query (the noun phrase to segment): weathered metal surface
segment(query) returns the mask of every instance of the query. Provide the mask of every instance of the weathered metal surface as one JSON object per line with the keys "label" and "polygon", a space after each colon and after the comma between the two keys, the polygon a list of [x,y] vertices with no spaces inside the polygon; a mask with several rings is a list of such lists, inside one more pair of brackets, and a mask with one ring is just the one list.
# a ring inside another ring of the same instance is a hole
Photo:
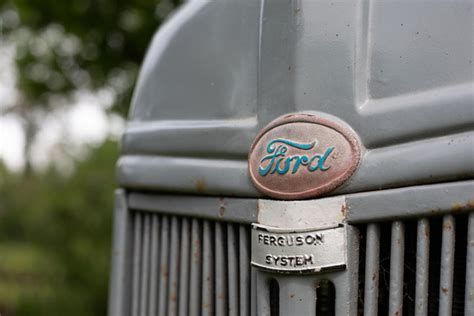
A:
{"label": "weathered metal surface", "polygon": [[428,305],[429,279],[430,245],[430,226],[428,218],[421,218],[417,224],[417,241],[416,264],[416,283],[415,306],[416,315],[424,316],[428,315]]}
{"label": "weathered metal surface", "polygon": [[280,199],[299,199],[319,196],[332,191],[342,184],[352,175],[359,163],[361,149],[357,138],[351,130],[334,119],[308,114],[285,115],[270,123],[260,131],[250,149],[249,158],[249,175],[257,189],[269,196]]}
{"label": "weathered metal surface", "polygon": [[466,276],[465,299],[465,311],[466,315],[470,315],[474,314],[474,211],[469,215],[468,224],[467,249],[466,268]]}
{"label": "weathered metal surface", "polygon": [[251,143],[260,128],[281,115],[306,112],[326,113],[340,118],[354,130],[367,150],[358,170],[347,184],[334,192],[340,194],[472,178],[474,174],[472,125],[474,127],[472,76],[472,1],[420,1],[416,2],[394,1],[373,3],[344,1],[335,3],[316,1],[189,1],[156,35],[143,66],[134,96],[129,125],[124,136],[123,155],[119,162],[119,183],[130,188],[144,188],[178,192],[255,197],[260,196],[248,180],[246,157]]}
{"label": "weathered metal surface", "polygon": [[390,266],[389,302],[389,311],[388,315],[392,316],[397,316],[403,313],[404,273],[404,262],[405,240],[405,223],[398,221],[392,223]]}
{"label": "weathered metal surface", "polygon": [[447,316],[452,315],[453,298],[454,290],[453,286],[454,278],[455,242],[455,218],[451,215],[447,215],[443,217],[442,228],[442,235],[441,256],[440,277],[439,300],[439,316]]}
{"label": "weathered metal surface", "polygon": [[127,294],[127,290],[131,285],[130,270],[132,266],[131,246],[132,232],[132,219],[127,204],[127,197],[124,189],[117,189],[115,192],[115,204],[113,230],[113,238],[109,291],[108,315],[125,316],[129,314],[131,302]]}
{"label": "weathered metal surface", "polygon": [[252,224],[251,245],[252,265],[261,268],[277,272],[319,272],[329,270],[344,269],[346,266],[346,239],[344,227],[320,230],[289,230],[277,229],[267,226]]}
{"label": "weathered metal surface", "polygon": [[340,226],[346,218],[346,197],[337,197],[315,200],[293,201],[281,201],[262,199],[258,200],[258,213],[257,222],[276,228],[306,229],[307,227],[321,229],[334,228]]}
{"label": "weathered metal surface", "polygon": [[349,195],[346,198],[348,213],[347,218],[348,222],[353,223],[400,219],[404,219],[427,216],[447,214],[452,212],[457,213],[467,212],[474,209],[474,180],[464,181],[421,186],[415,186],[397,189],[388,190]]}
{"label": "weathered metal surface", "polygon": [[[331,194],[342,194],[440,182],[445,181],[457,181],[474,178],[474,150],[474,132],[468,131],[424,139],[366,150],[359,167],[349,181]],[[217,159],[205,158],[138,155],[124,155],[118,161],[118,182],[125,187],[139,189],[150,189],[162,191],[195,194],[220,195],[250,197],[258,197],[262,196],[252,184],[248,175],[248,166],[246,161],[237,159],[229,159],[225,157]],[[210,142],[216,142],[211,137]],[[228,144],[223,139],[222,144]]]}
{"label": "weathered metal surface", "polygon": [[[427,185],[363,193],[352,194],[315,200],[299,201],[274,201],[262,199],[250,199],[226,197],[201,197],[185,195],[159,194],[133,192],[129,194],[128,203],[130,208],[157,212],[167,214],[172,214],[243,223],[266,222],[271,226],[284,227],[292,217],[300,219],[302,224],[317,221],[320,225],[331,226],[346,217],[349,223],[361,223],[366,222],[420,217],[446,214],[451,212],[460,213],[474,210],[474,180]],[[324,210],[328,210],[327,216]]]}
{"label": "weathered metal surface", "polygon": [[380,243],[380,228],[378,224],[369,224],[367,227],[367,240],[365,248],[366,248],[365,276],[364,299],[364,316],[377,316],[378,314],[379,281]]}

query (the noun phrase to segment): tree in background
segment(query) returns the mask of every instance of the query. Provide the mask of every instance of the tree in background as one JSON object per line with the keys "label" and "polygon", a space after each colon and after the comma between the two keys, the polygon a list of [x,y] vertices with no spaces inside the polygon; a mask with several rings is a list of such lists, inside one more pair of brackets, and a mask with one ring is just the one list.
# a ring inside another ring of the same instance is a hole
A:
{"label": "tree in background", "polygon": [[117,143],[109,140],[102,144],[86,149],[87,155],[72,158],[74,166],[69,173],[62,173],[52,164],[42,172],[32,167],[32,146],[45,116],[59,109],[69,107],[79,93],[108,94],[112,100],[107,111],[124,116],[127,111],[132,88],[141,62],[153,34],[163,20],[178,4],[179,0],[160,1],[138,0],[100,0],[96,1],[84,0],[57,1],[53,0],[0,0],[0,45],[11,45],[15,48],[16,84],[19,95],[14,103],[0,109],[0,114],[14,114],[21,119],[25,133],[25,148],[26,164],[23,173],[14,173],[0,162],[0,312],[1,316],[106,315],[106,310],[110,256],[111,220]]}
{"label": "tree in background", "polygon": [[92,148],[88,156],[84,161],[78,162],[73,173],[67,176],[62,175],[52,168],[43,174],[34,174],[24,175],[11,173],[0,166],[0,246],[0,315],[106,315],[106,307],[110,251],[112,202],[114,186],[114,163],[117,157],[117,147],[115,142],[108,141],[96,148]]}
{"label": "tree in background", "polygon": [[164,19],[178,4],[180,0],[163,0],[159,1],[141,0],[118,1],[114,0],[102,0],[98,1],[82,0],[59,1],[53,0],[0,0],[0,36],[16,47],[15,59],[18,72],[17,87],[21,94],[16,103],[3,111],[16,113],[23,121],[25,136],[26,173],[31,170],[31,147],[40,123],[45,114],[72,103],[75,93],[85,91],[95,93],[107,91],[113,98],[111,111],[126,115],[131,93],[138,69],[153,34]]}

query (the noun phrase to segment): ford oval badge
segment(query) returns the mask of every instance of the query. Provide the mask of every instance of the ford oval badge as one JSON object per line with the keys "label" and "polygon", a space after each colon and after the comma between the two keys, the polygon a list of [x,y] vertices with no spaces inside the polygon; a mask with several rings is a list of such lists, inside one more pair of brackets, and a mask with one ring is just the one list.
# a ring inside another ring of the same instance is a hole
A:
{"label": "ford oval badge", "polygon": [[358,139],[353,131],[334,120],[314,115],[302,114],[295,114],[281,117],[267,125],[257,136],[251,147],[249,157],[249,173],[252,181],[257,188],[266,195],[280,199],[301,199],[315,197],[330,192],[342,184],[353,174],[359,163],[361,150]]}

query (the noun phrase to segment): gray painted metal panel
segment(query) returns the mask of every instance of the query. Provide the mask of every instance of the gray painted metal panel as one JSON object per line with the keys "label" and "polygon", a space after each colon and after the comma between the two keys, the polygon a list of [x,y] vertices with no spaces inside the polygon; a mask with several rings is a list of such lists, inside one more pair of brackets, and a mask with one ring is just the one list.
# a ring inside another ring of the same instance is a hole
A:
{"label": "gray painted metal panel", "polygon": [[[338,197],[345,200],[347,208],[347,220],[350,224],[387,220],[412,218],[446,214],[451,212],[460,213],[474,210],[474,180],[418,186],[364,193],[350,194]],[[243,223],[259,223],[259,200],[227,197],[204,197],[164,194],[139,193],[131,192],[128,202],[131,209],[135,209],[186,216],[192,216],[209,219]],[[336,198],[325,198],[316,200],[316,205],[322,205]],[[308,204],[308,200],[294,203]]]}
{"label": "gray painted metal panel", "polygon": [[177,315],[178,309],[178,305],[177,305],[179,297],[178,296],[179,291],[178,287],[179,283],[179,277],[178,272],[180,261],[180,256],[179,252],[180,248],[179,231],[179,226],[178,219],[175,215],[171,217],[170,236],[170,252],[168,258],[169,262],[168,269],[168,274],[169,278],[168,285],[168,304],[167,315],[172,316]]}
{"label": "gray painted metal panel", "polygon": [[202,296],[201,311],[204,316],[208,315],[210,316],[214,314],[214,270],[214,253],[212,244],[213,242],[213,230],[209,221],[203,221],[203,233],[202,256],[203,260],[202,265]]}
{"label": "gray painted metal panel", "polygon": [[226,243],[225,231],[224,227],[225,223],[216,222],[214,223],[215,235],[214,237],[215,261],[214,267],[215,271],[215,315],[219,316],[223,316],[227,314],[228,306],[228,289],[227,266],[226,248],[225,241]]}
{"label": "gray painted metal panel", "polygon": [[[239,316],[239,297],[240,293],[239,288],[239,267],[240,263],[239,252],[239,231],[237,227],[233,224],[227,224],[227,247],[228,269],[228,310],[229,316]],[[245,265],[241,268],[245,270]]]}
{"label": "gray painted metal panel", "polygon": [[133,218],[133,258],[132,287],[131,310],[131,316],[140,316],[140,278],[141,270],[140,272],[141,260],[141,236],[142,218],[141,214],[136,214]]}
{"label": "gray painted metal panel", "polygon": [[159,219],[158,214],[153,214],[151,224],[151,239],[150,246],[151,250],[150,255],[150,277],[148,310],[150,315],[156,315],[157,313],[158,284],[160,271],[159,270],[160,247],[159,240],[160,223]]}
{"label": "gray painted metal panel", "polygon": [[132,233],[132,220],[127,205],[127,199],[125,191],[119,188],[115,192],[115,205],[114,212],[113,235],[112,256],[109,291],[109,295],[108,316],[126,316],[130,310],[130,302],[127,291],[130,287],[131,283],[130,273],[129,272],[132,266],[130,261],[132,261],[130,240]]}
{"label": "gray painted metal panel", "polygon": [[124,187],[188,193],[260,197],[248,181],[245,156],[257,129],[280,115],[293,112],[321,112],[335,115],[350,125],[358,134],[367,150],[359,170],[348,184],[335,193],[350,193],[417,184],[465,179],[474,177],[473,157],[474,99],[472,53],[472,1],[391,1],[387,2],[345,1],[330,3],[319,1],[190,1],[157,33],[144,63],[134,96],[130,123],[124,136],[123,153],[118,166],[118,180]]}
{"label": "gray painted metal panel", "polygon": [[439,304],[439,316],[447,316],[452,314],[453,290],[454,267],[455,239],[455,218],[451,215],[447,215],[443,217],[442,230],[441,261],[440,275]]}
{"label": "gray painted metal panel", "polygon": [[318,283],[311,278],[303,278],[287,277],[283,276],[278,278],[278,281],[280,289],[280,315],[316,315],[316,306],[317,302],[316,297],[316,288]]}
{"label": "gray painted metal panel", "polygon": [[[370,150],[368,150],[362,158],[359,168],[348,182],[342,187],[331,194],[339,194],[365,191],[444,181],[468,179],[474,177],[474,149],[474,132],[466,132],[433,138]],[[206,159],[202,158],[135,155],[126,155],[121,157],[118,163],[118,182],[123,186],[136,189],[151,189],[170,192],[181,192],[193,194],[221,195],[234,196],[257,197],[261,196],[252,185],[249,180],[246,161],[242,160],[218,159]]]}
{"label": "gray painted metal panel", "polygon": [[415,309],[416,315],[428,315],[428,302],[429,280],[429,268],[430,256],[429,252],[430,246],[430,226],[428,218],[422,218],[417,223],[417,241],[416,264],[416,282],[415,305]]}
{"label": "gray painted metal panel", "polygon": [[449,183],[443,183],[432,185],[416,186],[376,192],[357,194],[347,196],[347,202],[348,211],[347,220],[351,223],[369,222],[385,220],[404,219],[445,214],[452,212],[466,212],[474,209],[474,180]]}
{"label": "gray painted metal panel", "polygon": [[469,215],[468,226],[467,250],[466,267],[466,276],[465,299],[465,311],[466,315],[474,315],[474,212]]}
{"label": "gray painted metal panel", "polygon": [[365,277],[364,300],[364,316],[377,316],[378,314],[379,274],[380,236],[380,228],[378,224],[369,224],[367,227],[366,257],[365,268]]}
{"label": "gray painted metal panel", "polygon": [[198,219],[193,218],[191,224],[191,256],[190,279],[190,291],[189,314],[191,316],[196,316],[200,315],[201,305],[201,294],[202,296],[201,287],[202,259],[202,250],[201,246],[202,242],[202,226]]}
{"label": "gray painted metal panel", "polygon": [[129,198],[130,208],[134,209],[158,212],[166,214],[173,214],[183,216],[190,216],[216,220],[223,220],[230,222],[251,223],[257,221],[258,200],[254,199],[229,198],[225,197],[203,197],[179,195],[140,193],[131,193]]}
{"label": "gray painted metal panel", "polygon": [[151,223],[149,214],[143,214],[142,219],[142,223],[143,227],[141,232],[142,234],[141,246],[142,248],[141,259],[140,292],[139,302],[140,306],[140,315],[145,316],[148,314],[147,308],[148,306],[147,301],[149,292],[148,283],[150,279],[149,271],[150,241],[150,228]]}
{"label": "gray painted metal panel", "polygon": [[168,295],[169,271],[169,262],[168,262],[170,255],[170,244],[169,237],[170,229],[169,216],[161,216],[160,247],[160,263],[159,268],[160,276],[159,280],[158,313],[160,315],[165,315],[167,311]]}
{"label": "gray painted metal panel", "polygon": [[255,300],[256,310],[256,314],[251,316],[271,316],[270,311],[270,299],[269,276],[263,274],[256,270],[256,292],[259,299]]}
{"label": "gray painted metal panel", "polygon": [[389,315],[401,315],[403,311],[403,284],[404,268],[405,230],[404,222],[397,221],[392,223],[391,247],[390,266],[390,277],[389,300]]}
{"label": "gray painted metal panel", "polygon": [[189,276],[190,272],[190,246],[191,227],[189,218],[183,218],[181,221],[180,255],[179,266],[179,291],[178,300],[179,304],[178,311],[178,315],[183,316],[189,316],[189,304],[190,306],[189,297],[190,288],[189,286],[190,280]]}
{"label": "gray painted metal panel", "polygon": [[240,316],[246,316],[250,314],[250,306],[251,302],[250,291],[251,286],[250,259],[250,249],[249,236],[250,232],[248,228],[243,225],[239,225],[239,257],[240,279]]}

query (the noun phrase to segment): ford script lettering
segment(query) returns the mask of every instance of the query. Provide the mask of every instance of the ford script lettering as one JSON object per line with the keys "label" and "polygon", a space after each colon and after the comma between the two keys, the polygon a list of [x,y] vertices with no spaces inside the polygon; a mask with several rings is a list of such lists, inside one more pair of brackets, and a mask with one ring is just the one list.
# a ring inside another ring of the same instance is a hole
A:
{"label": "ford script lettering", "polygon": [[307,114],[296,114],[282,117],[270,123],[258,134],[250,149],[249,158],[249,175],[256,188],[266,195],[280,199],[299,199],[316,197],[334,190],[348,180],[355,171],[359,163],[361,150],[357,136],[349,127],[338,119],[331,117],[326,114],[320,116]]}
{"label": "ford script lettering", "polygon": [[306,166],[309,171],[313,172],[319,169],[321,171],[327,171],[330,167],[330,165],[324,165],[331,152],[333,151],[334,147],[330,147],[322,154],[315,153],[311,156],[303,154],[301,155],[292,155],[286,158],[286,154],[288,150],[288,146],[304,151],[309,151],[315,147],[316,142],[305,144],[298,143],[287,139],[277,139],[269,142],[266,149],[268,154],[261,159],[259,167],[259,174],[265,177],[268,173],[273,174],[276,172],[281,175],[285,174],[291,169],[291,173],[295,174],[298,170],[300,166]]}

